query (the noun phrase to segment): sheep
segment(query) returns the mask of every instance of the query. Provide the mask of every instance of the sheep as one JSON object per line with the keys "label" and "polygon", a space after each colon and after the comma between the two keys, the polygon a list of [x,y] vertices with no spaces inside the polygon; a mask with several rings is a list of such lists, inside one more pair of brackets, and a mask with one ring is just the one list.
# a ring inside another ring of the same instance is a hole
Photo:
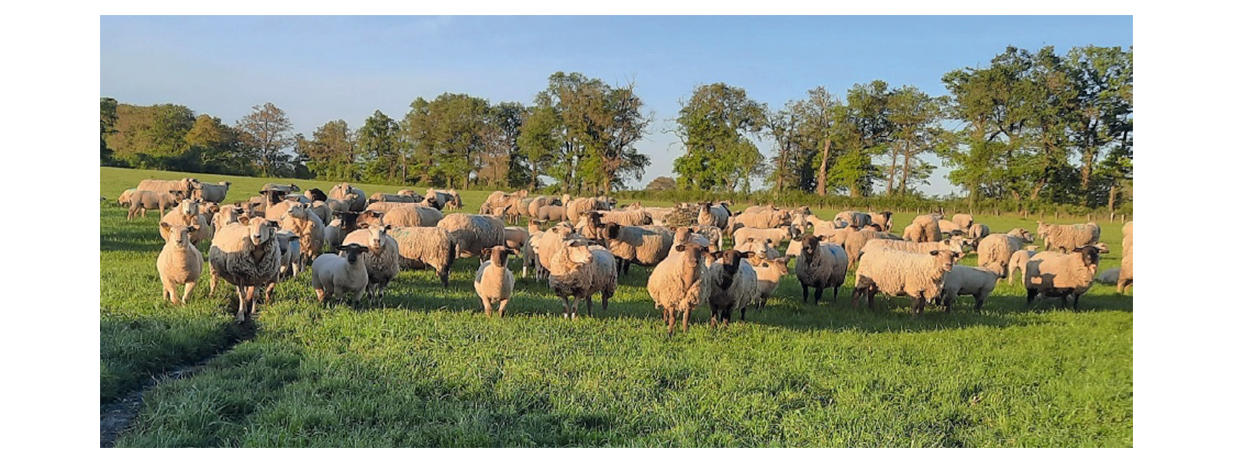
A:
{"label": "sheep", "polygon": [[445,207],[450,210],[460,209],[463,207],[463,203],[458,192],[454,189],[444,190],[437,190],[429,187],[426,194],[427,198],[432,196],[436,197],[436,208],[441,210]]}
{"label": "sheep", "polygon": [[362,256],[367,268],[368,279],[367,294],[372,301],[382,301],[387,284],[398,275],[400,267],[400,258],[398,245],[392,237],[386,233],[392,228],[387,225],[374,225],[356,230],[348,234],[343,242],[344,246],[353,243],[370,247],[368,252]]}
{"label": "sheep", "polygon": [[414,197],[414,202],[418,202],[423,201],[425,197],[423,195],[419,194],[415,191],[408,189],[402,189],[397,192],[397,195],[409,197]]}
{"label": "sheep", "polygon": [[197,225],[184,226],[161,222],[160,226],[168,235],[164,237],[166,242],[157,258],[156,266],[163,288],[161,295],[163,299],[169,300],[174,305],[178,303],[176,288],[179,284],[185,286],[183,295],[178,299],[182,303],[186,303],[195,287],[202,270],[203,258],[201,253],[190,240],[190,233],[197,231]]}
{"label": "sheep", "polygon": [[771,244],[776,245],[782,244],[784,240],[789,240],[796,236],[795,231],[792,226],[786,227],[769,228],[765,229],[746,227],[738,229],[733,233],[733,242],[739,242],[751,239],[764,240],[769,240]]}
{"label": "sheep", "polygon": [[203,206],[199,199],[187,199],[182,201],[174,208],[162,217],[160,221],[160,233],[164,240],[168,238],[169,227],[164,227],[162,223],[167,223],[173,226],[194,226],[195,230],[190,233],[191,243],[196,245],[200,242],[211,238],[214,232],[209,219],[199,213]]}
{"label": "sheep", "polygon": [[419,206],[426,207],[434,207],[429,200],[431,197],[419,203],[389,202],[374,202],[366,205],[365,210],[372,210],[385,213],[398,208]]}
{"label": "sheep", "polygon": [[929,242],[919,243],[901,240],[877,239],[873,239],[867,242],[861,249],[862,254],[871,250],[893,250],[924,254],[928,254],[933,251],[948,250],[958,253],[963,254],[965,246],[963,239],[959,237],[949,239],[937,242]]}
{"label": "sheep", "polygon": [[345,214],[344,217],[353,217],[352,225],[349,225],[348,219],[344,220],[346,234],[363,227],[384,224],[384,212],[377,211],[369,209],[357,214]]}
{"label": "sheep", "polygon": [[1100,237],[1100,228],[1094,221],[1085,224],[1065,225],[1044,224],[1042,221],[1038,221],[1037,234],[1044,240],[1044,249],[1057,249],[1064,253],[1071,249],[1096,244]]}
{"label": "sheep", "polygon": [[777,210],[778,208],[771,204],[767,204],[763,205],[752,205],[745,208],[742,212],[742,214],[750,214],[766,212]]}
{"label": "sheep", "polygon": [[168,180],[146,179],[142,180],[136,188],[140,191],[149,191],[159,193],[170,193],[179,192],[182,197],[190,197],[199,185],[199,181],[194,178],[184,178],[179,180]]}
{"label": "sheep", "polygon": [[[609,300],[616,290],[617,274],[614,255],[601,246],[590,245],[584,240],[574,239],[555,253],[547,267],[550,273],[549,284],[552,291],[562,300],[565,309],[563,317],[575,319],[577,315],[577,306],[581,298],[585,297],[588,314],[592,315],[592,295],[597,292],[601,294],[603,310],[607,309]],[[571,308],[568,300],[570,296],[574,297]]]}
{"label": "sheep", "polygon": [[891,217],[892,215],[892,211],[882,211],[882,212],[870,214],[871,218],[871,223],[879,225],[881,231],[888,232],[891,230],[893,223]]}
{"label": "sheep", "polygon": [[848,267],[853,267],[857,263],[861,252],[867,242],[873,239],[900,240],[899,236],[890,233],[868,229],[863,229],[860,231],[854,232],[848,235],[843,245],[847,255],[848,263]]}
{"label": "sheep", "polygon": [[[592,210],[611,210],[607,200],[601,197],[593,198],[579,198],[565,204],[565,216],[569,222],[579,222],[582,216]],[[540,214],[539,219],[545,219]]]}
{"label": "sheep", "polygon": [[788,263],[791,257],[786,256],[773,259],[761,261],[758,265],[753,265],[757,278],[758,298],[756,302],[755,310],[760,310],[766,306],[768,300],[777,288],[782,277],[789,274]]}
{"label": "sheep", "polygon": [[1129,220],[1122,229],[1123,238],[1122,247],[1122,256],[1120,270],[1117,276],[1117,293],[1124,294],[1127,288],[1133,284],[1133,223]]}
{"label": "sheep", "polygon": [[423,198],[419,196],[413,196],[378,192],[371,195],[368,199],[367,204],[379,202],[408,203],[415,203],[423,200]]}
{"label": "sheep", "polygon": [[312,188],[307,190],[302,195],[311,201],[309,202],[321,201],[325,202],[329,200],[329,196],[320,189],[316,188]]}
{"label": "sheep", "polygon": [[1014,228],[1006,234],[991,234],[976,242],[976,250],[978,254],[978,265],[983,266],[995,262],[1004,265],[1004,275],[1006,276],[1012,268],[1009,262],[1015,252],[1025,244],[1033,242],[1033,237],[1027,230],[1020,228]]}
{"label": "sheep", "polygon": [[[1008,284],[1012,286],[1016,271],[1025,273],[1028,261],[1037,253],[1037,246],[1026,246],[1024,250],[1018,250],[1013,252],[1007,264],[1007,276]],[[1021,277],[1022,282],[1023,284],[1023,277]]]}
{"label": "sheep", "polygon": [[854,211],[843,211],[836,214],[833,220],[845,222],[844,223],[848,226],[862,227],[867,226],[871,223],[871,216],[865,213]]}
{"label": "sheep", "polygon": [[435,227],[444,217],[443,213],[434,207],[418,205],[411,205],[409,206],[400,206],[391,208],[383,217],[384,223],[399,227]]}
{"label": "sheep", "polygon": [[[283,229],[277,231],[275,235],[281,251],[281,258],[278,281],[290,277],[294,277],[298,271],[296,262],[300,255],[300,237],[292,231]],[[274,289],[275,282],[268,284],[268,289]]]}
{"label": "sheep", "polygon": [[942,234],[939,226],[940,221],[931,215],[919,215],[913,219],[912,223],[905,227],[903,234],[904,239],[915,242],[929,242],[942,240]]}
{"label": "sheep", "polygon": [[536,257],[540,268],[536,273],[536,279],[540,279],[541,276],[549,276],[549,272],[548,268],[554,255],[558,252],[567,244],[567,240],[576,235],[574,229],[566,223],[559,223],[542,233],[535,246],[536,252]]}
{"label": "sheep", "polygon": [[538,220],[560,222],[565,221],[567,216],[565,206],[555,205],[545,205],[537,209],[539,213],[535,216]]}
{"label": "sheep", "polygon": [[513,274],[507,267],[507,259],[512,249],[502,246],[483,249],[482,256],[490,259],[482,263],[475,276],[474,285],[475,291],[481,300],[486,316],[490,317],[492,313],[492,305],[498,302],[498,315],[502,318],[513,293],[515,281]]}
{"label": "sheep", "polygon": [[164,213],[165,209],[175,206],[181,201],[182,197],[178,192],[174,193],[147,191],[149,190],[138,190],[130,196],[130,204],[127,216],[127,220],[131,220],[141,211],[142,218],[145,218],[147,209],[153,210],[158,209],[161,217]]}
{"label": "sheep", "polygon": [[310,212],[316,215],[322,223],[327,223],[332,220],[333,214],[331,210],[324,201],[314,201],[307,205]]}
{"label": "sheep", "polygon": [[873,300],[876,293],[880,291],[889,296],[907,295],[913,297],[912,309],[914,316],[919,317],[923,312],[928,300],[938,297],[943,285],[946,274],[952,270],[953,265],[959,254],[950,250],[935,250],[927,254],[922,254],[880,249],[869,251],[863,251],[856,273],[856,279],[852,297],[852,307],[856,307],[857,301],[862,295],[866,295],[869,309],[873,310]]}
{"label": "sheep", "polygon": [[759,239],[749,238],[734,246],[735,250],[752,253],[749,259],[752,265],[756,265],[760,263],[764,260],[769,260],[779,257],[779,251],[772,245],[772,241],[768,239]]}
{"label": "sheep", "polygon": [[[513,226],[504,228],[505,240],[504,246],[512,250],[512,254],[520,254],[523,260],[522,267],[522,278],[526,277],[528,273],[525,269],[527,265],[523,262],[530,259],[532,254],[529,242],[530,235],[527,229]],[[487,257],[484,254],[483,258]]]}
{"label": "sheep", "polygon": [[609,223],[604,226],[603,238],[609,250],[622,262],[619,271],[627,275],[632,264],[649,267],[657,266],[661,261],[667,257],[673,245],[674,234],[669,228],[658,226],[626,226],[613,223]]}
{"label": "sheep", "polygon": [[260,190],[262,192],[280,192],[284,194],[301,191],[301,189],[295,184],[266,183]]}
{"label": "sheep", "polygon": [[626,226],[634,226],[653,225],[653,219],[648,213],[640,209],[635,210],[617,211],[597,211],[601,218],[603,224],[613,223]]}
{"label": "sheep", "polygon": [[397,250],[400,260],[400,269],[414,269],[431,268],[435,270],[443,287],[448,288],[450,271],[455,260],[457,251],[455,242],[445,229],[434,227],[397,227],[388,231],[388,235],[396,242]]}
{"label": "sheep", "polygon": [[311,263],[320,253],[325,239],[324,230],[324,225],[317,215],[310,212],[308,205],[299,203],[291,206],[286,214],[279,219],[281,229],[292,231],[300,237],[300,255],[294,259],[294,276],[304,270],[307,264]]}
{"label": "sheep", "polygon": [[132,197],[139,189],[134,188],[130,188],[123,191],[117,200],[118,205],[126,208],[130,206]]}
{"label": "sheep", "polygon": [[658,225],[667,226],[667,216],[674,211],[674,208],[666,207],[642,207],[641,209],[646,212],[651,216],[651,220],[654,225]]}
{"label": "sheep", "polygon": [[198,183],[196,188],[190,196],[201,199],[203,201],[220,203],[225,200],[231,182],[227,181],[222,181],[217,184]]}
{"label": "sheep", "polygon": [[369,276],[363,254],[369,253],[370,247],[352,242],[339,248],[340,255],[329,253],[325,253],[317,257],[311,265],[311,284],[320,302],[327,303],[337,292],[343,297],[353,292],[357,292],[353,302],[360,302],[369,284]]}
{"label": "sheep", "polygon": [[727,228],[729,219],[731,214],[727,207],[723,202],[712,206],[709,202],[699,203],[699,208],[697,220],[698,225],[707,226],[713,226],[722,229]]}
{"label": "sheep", "polygon": [[529,203],[526,207],[526,215],[532,219],[539,219],[539,209],[544,206],[553,205],[563,205],[558,198],[557,198],[544,195],[530,199]]}
{"label": "sheep", "polygon": [[706,278],[710,284],[708,300],[711,308],[711,326],[721,323],[726,327],[731,320],[732,311],[739,309],[741,313],[741,320],[745,320],[745,313],[748,305],[755,303],[759,297],[757,282],[757,274],[748,260],[753,254],[734,250],[717,251],[712,254],[716,262],[708,267]]}
{"label": "sheep", "polygon": [[842,247],[846,242],[848,237],[855,233],[860,231],[860,227],[852,226],[851,225],[836,230],[829,235],[825,239],[833,244],[839,245]]}
{"label": "sheep", "polygon": [[[670,229],[674,232],[673,245],[679,245],[688,242],[693,242],[698,244],[704,248],[717,248],[707,237],[696,231],[694,227],[675,227]],[[710,252],[716,251],[719,249],[712,249]],[[709,258],[709,251],[705,256]]]}
{"label": "sheep", "polygon": [[833,300],[837,300],[839,288],[843,285],[846,280],[847,271],[849,267],[847,254],[843,247],[832,243],[823,244],[824,251],[829,251],[829,254],[824,252],[823,256],[830,255],[833,263],[832,273],[828,280],[827,287],[833,288]]}
{"label": "sheep", "polygon": [[985,301],[993,290],[999,278],[1004,278],[1004,269],[999,263],[993,262],[987,265],[979,267],[956,265],[945,275],[944,282],[938,301],[944,306],[946,312],[950,312],[956,297],[963,295],[973,295],[975,302],[974,311],[980,313]]}
{"label": "sheep", "polygon": [[251,217],[255,217],[252,215],[247,215],[247,208],[240,203],[232,205],[225,205],[220,207],[220,211],[215,214],[212,219],[212,226],[215,232],[227,224],[239,222],[240,217],[244,216]]}
{"label": "sheep", "polygon": [[821,238],[811,235],[801,239],[802,247],[797,256],[795,271],[803,291],[803,303],[808,303],[809,290],[812,286],[815,290],[814,301],[815,306],[820,301],[823,289],[829,286],[836,265],[834,257]]}
{"label": "sheep", "polygon": [[774,228],[786,225],[791,225],[792,221],[792,213],[784,208],[754,213],[742,213],[734,216],[730,225],[726,221],[724,226],[731,226],[733,232],[740,227],[757,228]]}
{"label": "sheep", "polygon": [[[266,286],[278,279],[280,263],[282,256],[275,234],[278,223],[260,218],[246,219],[242,222],[226,225],[215,236],[209,249],[208,258],[212,277],[210,285],[213,294],[219,277],[236,286],[239,303],[236,319],[239,323],[256,313],[255,289],[260,286]],[[268,293],[266,301],[270,301]]]}
{"label": "sheep", "polygon": [[973,217],[969,214],[958,213],[952,217],[951,222],[958,228],[963,231],[968,231],[974,223]]}
{"label": "sheep", "polygon": [[344,223],[342,219],[338,217],[332,219],[328,225],[324,227],[324,242],[329,251],[337,252],[343,241],[343,237],[348,233],[343,229]]}
{"label": "sheep", "polygon": [[342,182],[332,187],[329,191],[327,195],[329,199],[340,201],[348,205],[347,211],[360,212],[364,210],[366,206],[366,193],[362,190],[353,186],[347,182]]}
{"label": "sheep", "polygon": [[1073,311],[1078,311],[1079,299],[1092,285],[1099,258],[1098,248],[1092,246],[1076,247],[1071,253],[1062,253],[1051,251],[1040,252],[1032,256],[1026,267],[1024,278],[1027,295],[1026,309],[1030,306],[1038,295],[1061,298],[1061,306],[1066,306],[1068,297],[1073,297]]}
{"label": "sheep", "polygon": [[696,233],[705,237],[708,241],[713,251],[723,247],[721,243],[723,237],[723,233],[719,228],[712,226],[694,225],[689,227]]}
{"label": "sheep", "polygon": [[1095,277],[1095,280],[1102,284],[1109,285],[1114,285],[1118,284],[1120,271],[1120,267],[1115,267],[1098,273]]}
{"label": "sheep", "polygon": [[501,219],[493,216],[474,215],[459,213],[445,216],[436,226],[447,231],[458,245],[458,257],[470,257],[481,254],[482,249],[504,244],[504,224]]}
{"label": "sheep", "polygon": [[941,234],[945,235],[966,234],[964,229],[960,228],[958,225],[951,221],[939,219],[937,223],[938,223]]}
{"label": "sheep", "polygon": [[654,267],[647,281],[647,290],[656,308],[662,311],[664,320],[668,327],[668,335],[672,336],[676,313],[681,313],[682,332],[687,332],[689,315],[693,310],[707,301],[709,296],[708,281],[706,276],[707,268],[703,257],[706,247],[691,241],[676,245],[666,258]]}
{"label": "sheep", "polygon": [[986,237],[990,234],[990,229],[986,224],[975,223],[969,227],[967,234],[969,238],[976,241],[982,239]]}

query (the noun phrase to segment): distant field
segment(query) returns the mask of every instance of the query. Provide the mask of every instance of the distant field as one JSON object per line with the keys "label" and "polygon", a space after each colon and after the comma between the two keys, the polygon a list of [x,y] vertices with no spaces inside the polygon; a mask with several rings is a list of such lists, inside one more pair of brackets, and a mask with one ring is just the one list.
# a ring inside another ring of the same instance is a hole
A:
{"label": "distant field", "polygon": [[[101,168],[101,260],[100,402],[113,401],[167,370],[219,354],[204,370],[186,379],[163,383],[147,393],[139,416],[117,443],[124,447],[585,446],[798,446],[1130,447],[1133,443],[1132,295],[1116,296],[1114,286],[1096,285],[1081,301],[1081,313],[1059,309],[1056,299],[1025,310],[1023,287],[1002,281],[980,315],[972,312],[972,297],[963,299],[950,315],[930,306],[923,320],[910,319],[909,299],[878,300],[878,312],[849,308],[852,274],[837,300],[812,307],[802,305],[795,277],[785,278],[769,308],[723,330],[707,326],[709,309],[694,311],[689,332],[668,338],[644,286],[650,270],[634,266],[607,311],[569,321],[560,317],[562,307],[543,282],[519,278],[509,317],[486,319],[471,286],[478,259],[458,260],[446,290],[429,271],[404,271],[389,287],[385,306],[364,310],[317,304],[306,273],[277,287],[272,305],[261,305],[255,331],[233,325],[226,308],[235,293],[229,288],[208,297],[205,281],[186,307],[162,303],[155,259],[162,245],[154,215],[128,222],[114,198],[144,178],[175,179],[187,174]],[[249,198],[269,179],[192,174],[204,182],[232,181],[229,201]],[[1099,222],[1112,253],[1103,255],[1100,271],[1119,265],[1120,223]],[[997,232],[1037,224],[1011,216],[974,216]],[[464,191],[465,212],[475,212],[489,191]],[[400,187],[357,184],[368,193],[397,191]],[[333,183],[294,180],[302,188],[329,188]],[[820,217],[831,218],[839,209],[813,209]],[[902,228],[913,216],[896,214],[896,226]]]}

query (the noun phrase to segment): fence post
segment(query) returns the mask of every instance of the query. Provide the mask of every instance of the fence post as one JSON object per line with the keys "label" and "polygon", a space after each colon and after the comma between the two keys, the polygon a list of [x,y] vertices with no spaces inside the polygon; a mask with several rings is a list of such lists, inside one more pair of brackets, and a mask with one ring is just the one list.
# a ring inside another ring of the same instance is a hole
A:
{"label": "fence post", "polygon": [[1092,213],[1090,213],[1086,215],[1088,216],[1087,222],[1095,220],[1093,218],[1093,217]]}
{"label": "fence post", "polygon": [[1059,212],[1060,211],[1056,210],[1054,216],[1057,220],[1059,217]]}
{"label": "fence post", "polygon": [[1112,222],[1114,221],[1115,213],[1113,212],[1111,212],[1109,217],[1109,221]]}
{"label": "fence post", "polygon": [[1126,223],[1126,215],[1121,214],[1121,223]]}

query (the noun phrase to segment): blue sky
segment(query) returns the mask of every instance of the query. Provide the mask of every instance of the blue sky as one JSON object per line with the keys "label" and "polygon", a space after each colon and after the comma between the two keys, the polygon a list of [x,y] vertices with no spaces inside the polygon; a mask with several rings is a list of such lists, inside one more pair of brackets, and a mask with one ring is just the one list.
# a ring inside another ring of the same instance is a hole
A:
{"label": "blue sky", "polygon": [[[496,102],[515,101],[529,104],[554,71],[579,72],[615,85],[635,81],[638,93],[656,117],[649,134],[637,147],[653,159],[639,186],[661,175],[671,175],[672,160],[684,151],[669,131],[682,101],[699,84],[721,82],[744,88],[752,99],[776,109],[819,85],[841,95],[854,84],[881,78],[894,87],[911,84],[932,95],[946,94],[940,76],[954,68],[984,66],[1008,45],[1034,50],[1051,44],[1061,54],[1075,46],[1132,46],[1132,16],[439,16],[260,16],[102,16],[100,20],[100,95],[139,105],[175,102],[233,123],[259,104],[270,101],[286,111],[298,132],[309,133],[326,122],[341,118],[356,128],[377,109],[399,120],[418,96],[430,99],[444,92],[466,93]],[[939,169],[925,192],[946,195],[954,190]]]}

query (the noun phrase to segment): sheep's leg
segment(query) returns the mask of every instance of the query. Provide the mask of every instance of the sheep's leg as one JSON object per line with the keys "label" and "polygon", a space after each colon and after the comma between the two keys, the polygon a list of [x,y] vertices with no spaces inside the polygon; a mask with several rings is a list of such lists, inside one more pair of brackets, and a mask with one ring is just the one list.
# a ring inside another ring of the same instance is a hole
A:
{"label": "sheep's leg", "polygon": [[187,303],[190,297],[192,292],[196,286],[196,281],[190,281],[185,284],[185,288],[184,293],[182,299],[182,303]]}
{"label": "sheep's leg", "polygon": [[864,292],[863,288],[859,286],[855,286],[852,293],[852,300],[851,307],[855,309],[857,306],[857,302],[859,298]]}
{"label": "sheep's leg", "polygon": [[1026,308],[1029,308],[1032,304],[1037,295],[1037,289],[1027,288],[1027,297]]}
{"label": "sheep's leg", "polygon": [[740,310],[740,318],[743,322],[745,319],[746,307],[741,307]]}
{"label": "sheep's leg", "polygon": [[483,306],[485,315],[489,318],[492,314],[492,309],[490,299],[486,297],[482,297],[481,299]]}
{"label": "sheep's leg", "polygon": [[499,306],[498,315],[501,319],[503,317],[507,306],[510,300],[511,299],[502,299]]}
{"label": "sheep's leg", "polygon": [[314,290],[319,301],[324,303],[326,291],[323,287],[315,287]]}
{"label": "sheep's leg", "polygon": [[580,300],[580,296],[574,296],[572,304],[572,310],[571,308],[570,318],[575,320],[577,314],[577,310],[578,304]]}
{"label": "sheep's leg", "polygon": [[588,315],[593,316],[592,309],[592,294],[585,296],[585,298],[587,309]]}
{"label": "sheep's leg", "polygon": [[273,292],[276,284],[275,282],[270,282],[264,290],[263,304],[270,304],[270,299]]}
{"label": "sheep's leg", "polygon": [[941,302],[945,308],[945,313],[950,313],[952,305],[954,302],[955,296],[949,297],[945,295],[942,298]]}
{"label": "sheep's leg", "polygon": [[[688,322],[690,311],[689,309],[685,309],[682,314],[682,332],[687,332],[688,326]],[[674,322],[674,317],[673,320]]]}
{"label": "sheep's leg", "polygon": [[608,307],[610,297],[614,294],[604,291],[602,294],[602,303],[603,311],[606,311]]}
{"label": "sheep's leg", "polygon": [[1066,295],[1061,296],[1061,308],[1066,308],[1067,306],[1068,298],[1068,294],[1064,294]]}
{"label": "sheep's leg", "polygon": [[236,288],[239,303],[237,313],[236,321],[240,323],[244,322],[247,308],[246,297],[243,289],[239,284]]}
{"label": "sheep's leg", "polygon": [[877,292],[877,289],[873,287],[869,287],[866,291],[868,298],[868,307],[872,312],[874,309],[874,299]]}
{"label": "sheep's leg", "polygon": [[980,314],[982,310],[983,305],[987,297],[986,295],[975,295],[975,309],[974,307],[975,312]]}
{"label": "sheep's leg", "polygon": [[839,286],[837,285],[838,286],[834,286],[833,298],[833,302],[838,299]]}
{"label": "sheep's leg", "polygon": [[713,327],[717,327],[719,316],[719,312],[716,307],[712,305],[711,310],[711,321],[710,325]]}
{"label": "sheep's leg", "polygon": [[802,285],[803,293],[803,303],[808,303],[809,290],[809,286],[802,282],[801,285]]}
{"label": "sheep's leg", "polygon": [[565,296],[561,296],[562,302],[564,306],[564,315],[563,313],[564,318],[569,318],[570,309],[569,302],[568,298]]}
{"label": "sheep's leg", "polygon": [[822,296],[823,288],[821,287],[815,287],[814,300],[814,305],[816,306],[819,302]]}
{"label": "sheep's leg", "polygon": [[257,286],[248,286],[246,291],[246,295],[248,308],[248,315],[252,316],[256,313],[257,307],[257,299],[256,295],[257,291]]}
{"label": "sheep's leg", "polygon": [[668,336],[671,337],[674,331],[675,317],[674,311],[667,309],[663,309],[663,321],[667,324],[668,332]]}

